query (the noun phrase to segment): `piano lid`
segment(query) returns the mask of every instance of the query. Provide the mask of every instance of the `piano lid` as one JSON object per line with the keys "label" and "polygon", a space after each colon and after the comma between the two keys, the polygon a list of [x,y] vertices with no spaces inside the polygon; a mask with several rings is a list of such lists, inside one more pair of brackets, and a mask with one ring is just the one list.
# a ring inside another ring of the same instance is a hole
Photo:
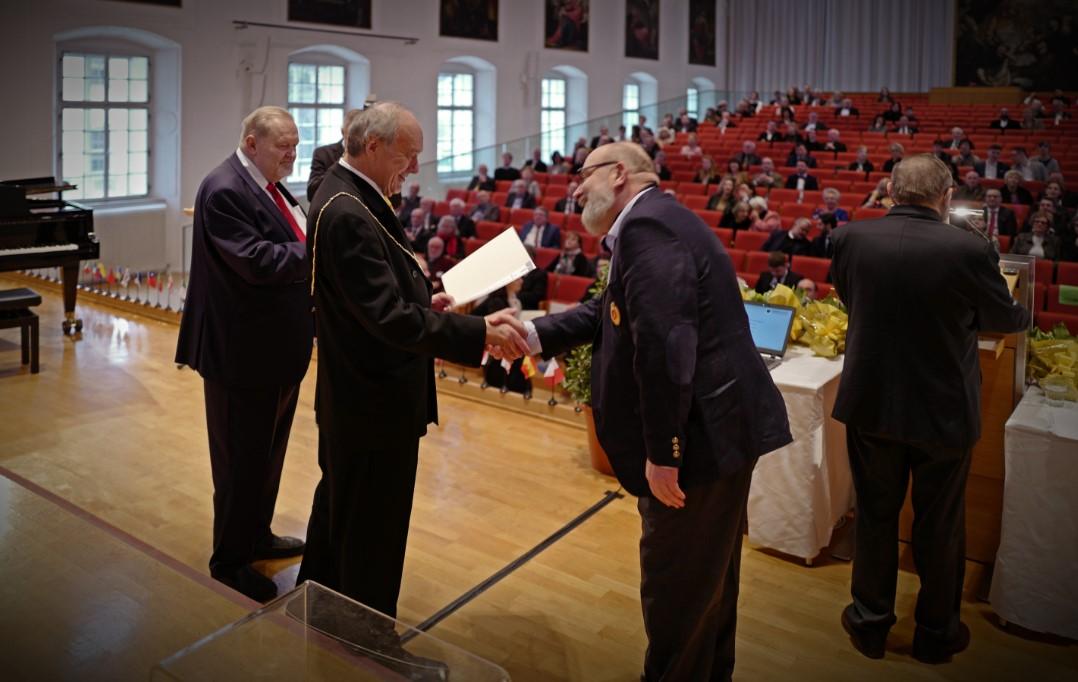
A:
{"label": "piano lid", "polygon": [[66,182],[57,183],[55,177],[49,176],[42,177],[0,181],[0,186],[21,188],[24,196],[39,194],[56,193],[76,189],[76,186]]}

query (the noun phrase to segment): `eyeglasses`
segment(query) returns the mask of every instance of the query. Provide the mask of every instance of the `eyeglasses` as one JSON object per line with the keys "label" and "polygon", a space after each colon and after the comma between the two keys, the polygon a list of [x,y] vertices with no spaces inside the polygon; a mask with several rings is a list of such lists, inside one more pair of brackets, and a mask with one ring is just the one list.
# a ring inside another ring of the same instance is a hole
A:
{"label": "eyeglasses", "polygon": [[577,178],[578,182],[582,183],[592,176],[596,170],[603,167],[613,165],[619,163],[618,161],[609,161],[582,168],[578,171]]}

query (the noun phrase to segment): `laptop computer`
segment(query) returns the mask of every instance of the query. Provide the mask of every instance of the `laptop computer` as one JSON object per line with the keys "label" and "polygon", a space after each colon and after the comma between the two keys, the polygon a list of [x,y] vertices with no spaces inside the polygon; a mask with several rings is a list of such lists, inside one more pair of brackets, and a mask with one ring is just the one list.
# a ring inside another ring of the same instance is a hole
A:
{"label": "laptop computer", "polygon": [[795,311],[792,307],[745,301],[744,306],[748,317],[750,330],[755,346],[763,357],[766,365],[769,370],[780,364],[788,346]]}

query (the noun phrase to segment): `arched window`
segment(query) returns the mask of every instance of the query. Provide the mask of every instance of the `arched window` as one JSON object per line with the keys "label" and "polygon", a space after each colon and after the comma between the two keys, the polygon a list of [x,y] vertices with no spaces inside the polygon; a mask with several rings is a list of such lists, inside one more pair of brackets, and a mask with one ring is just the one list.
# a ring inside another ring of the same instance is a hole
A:
{"label": "arched window", "polygon": [[[495,127],[494,66],[487,61],[474,57],[457,57],[447,61],[440,69],[437,82],[436,158],[438,174],[471,173],[477,162],[475,156],[476,150],[494,144]],[[487,156],[493,156],[488,149],[482,160],[488,163]]]}
{"label": "arched window", "polygon": [[55,37],[58,56],[57,142],[56,177],[78,186],[65,197],[89,201],[144,198],[152,193],[155,181],[169,188],[176,180],[176,159],[172,155],[172,168],[167,162],[155,164],[151,161],[151,151],[168,154],[178,147],[175,141],[156,146],[166,134],[175,137],[175,130],[162,131],[155,123],[158,114],[175,115],[178,110],[178,44],[146,31],[121,27],[88,27],[62,33]]}
{"label": "arched window", "polygon": [[[696,77],[691,80],[687,90],[687,103],[686,107],[689,111],[690,116],[698,119],[705,113],[707,109],[716,105],[715,90],[715,85],[710,79],[702,77]],[[695,99],[695,108],[693,105]]]}
{"label": "arched window", "polygon": [[328,45],[311,47],[290,54],[287,73],[287,106],[296,123],[299,134],[299,143],[292,175],[287,178],[288,183],[305,183],[308,177],[314,148],[341,140],[343,116],[347,109],[361,107],[369,91],[369,60],[350,50]]}
{"label": "arched window", "polygon": [[645,115],[653,128],[657,122],[657,112],[656,108],[657,98],[657,80],[652,76],[644,72],[633,72],[623,85],[623,121],[628,133],[637,124],[639,115]]}
{"label": "arched window", "polygon": [[689,116],[693,118],[699,118],[699,90],[693,84],[686,89],[686,108]]}
{"label": "arched window", "polygon": [[578,68],[566,65],[560,65],[554,67],[541,78],[540,102],[540,147],[543,158],[549,158],[555,150],[565,155],[573,146],[573,140],[587,134],[586,126],[587,116],[587,75]]}

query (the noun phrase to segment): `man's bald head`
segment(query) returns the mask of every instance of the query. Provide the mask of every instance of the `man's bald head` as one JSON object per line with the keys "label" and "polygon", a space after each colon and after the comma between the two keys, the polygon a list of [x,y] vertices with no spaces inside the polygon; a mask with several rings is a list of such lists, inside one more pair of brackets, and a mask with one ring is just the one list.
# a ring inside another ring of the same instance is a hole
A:
{"label": "man's bald head", "polygon": [[582,220],[587,230],[593,234],[605,234],[611,227],[614,221],[630,200],[646,188],[658,183],[659,179],[654,170],[654,164],[649,156],[639,145],[629,142],[619,142],[601,146],[588,155],[580,171],[581,182],[574,194],[574,199],[584,205]]}
{"label": "man's bald head", "polygon": [[949,202],[953,181],[951,173],[946,164],[932,154],[917,154],[905,158],[894,167],[888,192],[897,205],[917,205],[937,210],[944,219]]}
{"label": "man's bald head", "polygon": [[659,179],[655,172],[652,160],[640,145],[628,141],[612,143],[598,148],[588,155],[584,168],[594,164],[610,162],[619,163],[629,176],[643,184],[658,183]]}

